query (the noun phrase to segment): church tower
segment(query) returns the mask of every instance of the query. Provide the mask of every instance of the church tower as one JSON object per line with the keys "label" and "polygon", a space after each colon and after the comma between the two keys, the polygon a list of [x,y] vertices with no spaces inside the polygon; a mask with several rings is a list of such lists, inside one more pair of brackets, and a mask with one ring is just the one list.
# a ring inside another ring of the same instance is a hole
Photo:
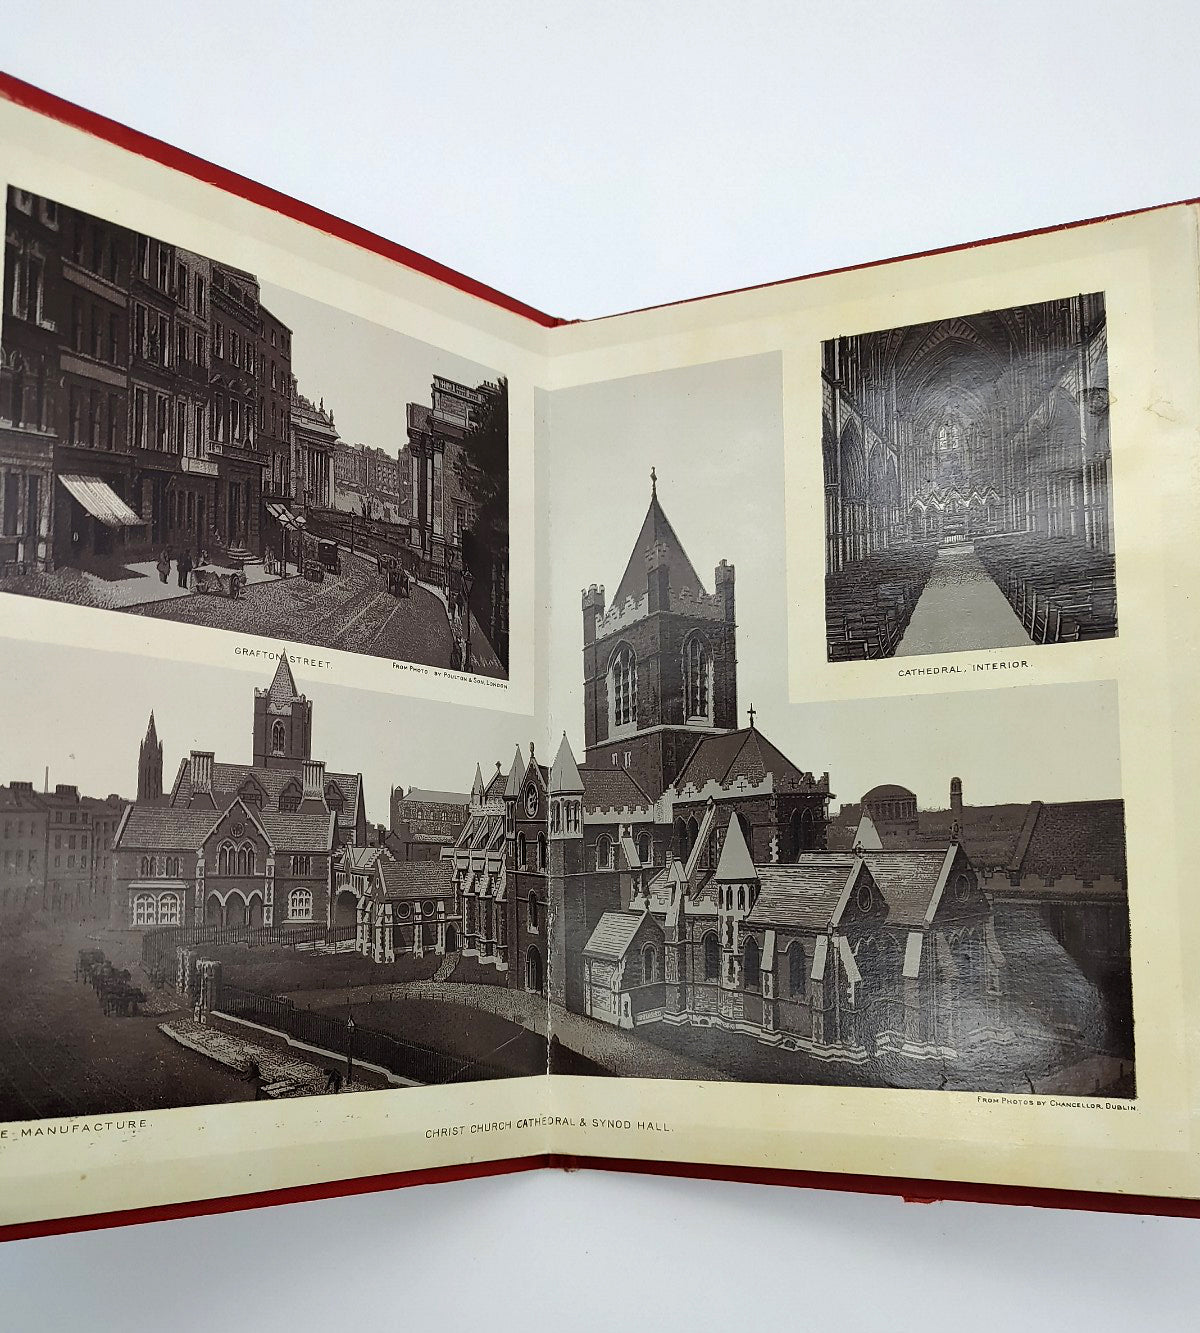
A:
{"label": "church tower", "polygon": [[253,763],[257,767],[289,770],[300,773],[311,756],[312,704],[297,691],[285,652],[281,653],[276,671],[270,687],[265,690],[255,689],[254,713]]}
{"label": "church tower", "polygon": [[716,568],[714,590],[710,595],[704,588],[657,497],[657,477],[652,468],[650,504],[616,594],[606,609],[604,588],[593,585],[582,594],[584,645],[585,720],[585,767],[625,767],[649,796],[655,798],[675,779],[699,738],[733,731],[737,726],[736,642],[734,568],[723,560]]}
{"label": "church tower", "polygon": [[140,745],[138,765],[137,802],[158,802],[162,800],[163,756],[162,744],[157,735],[154,715],[151,711],[146,733]]}
{"label": "church tower", "polygon": [[583,782],[565,732],[550,772],[548,789],[549,803],[549,859],[547,887],[550,917],[548,995],[552,1002],[583,1013],[582,954],[590,932],[587,908],[584,868]]}

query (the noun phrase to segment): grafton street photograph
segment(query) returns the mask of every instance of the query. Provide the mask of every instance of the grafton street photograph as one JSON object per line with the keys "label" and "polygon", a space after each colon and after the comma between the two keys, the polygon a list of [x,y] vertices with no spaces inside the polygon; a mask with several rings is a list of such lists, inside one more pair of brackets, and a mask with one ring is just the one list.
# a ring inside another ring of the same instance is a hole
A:
{"label": "grafton street photograph", "polygon": [[1091,294],[830,340],[822,348],[827,653],[830,662],[1074,642],[1115,637],[1117,630],[1106,317],[1104,293]]}
{"label": "grafton street photograph", "polygon": [[504,375],[269,283],[250,273],[16,188],[8,188],[0,354],[0,591],[502,678],[508,675],[508,393]]}

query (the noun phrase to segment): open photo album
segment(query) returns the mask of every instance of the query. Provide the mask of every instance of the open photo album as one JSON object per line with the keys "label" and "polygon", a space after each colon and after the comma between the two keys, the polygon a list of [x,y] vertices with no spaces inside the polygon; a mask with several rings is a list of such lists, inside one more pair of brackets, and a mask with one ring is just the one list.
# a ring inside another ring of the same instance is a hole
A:
{"label": "open photo album", "polygon": [[581,323],[552,317],[363,231],[5,77],[0,132],[5,235],[0,357],[0,1235],[12,1236],[565,1161],[955,1197],[1200,1213],[1200,907],[1188,868],[1197,860],[1196,514],[1200,416],[1200,207],[1188,203]]}

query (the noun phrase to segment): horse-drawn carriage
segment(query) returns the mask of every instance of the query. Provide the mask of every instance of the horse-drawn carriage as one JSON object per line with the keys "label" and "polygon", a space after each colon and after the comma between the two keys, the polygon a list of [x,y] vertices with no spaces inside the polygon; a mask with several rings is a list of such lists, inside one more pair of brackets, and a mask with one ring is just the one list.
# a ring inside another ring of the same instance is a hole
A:
{"label": "horse-drawn carriage", "polygon": [[385,578],[388,592],[398,598],[409,598],[411,594],[411,577],[399,557],[382,553],[378,558],[378,565],[381,573]]}
{"label": "horse-drawn carriage", "polygon": [[105,1016],[127,1016],[137,1014],[139,1006],[147,1001],[147,993],[133,984],[130,972],[125,969],[117,969],[100,949],[79,950],[75,971],[76,979],[87,981],[96,993]]}

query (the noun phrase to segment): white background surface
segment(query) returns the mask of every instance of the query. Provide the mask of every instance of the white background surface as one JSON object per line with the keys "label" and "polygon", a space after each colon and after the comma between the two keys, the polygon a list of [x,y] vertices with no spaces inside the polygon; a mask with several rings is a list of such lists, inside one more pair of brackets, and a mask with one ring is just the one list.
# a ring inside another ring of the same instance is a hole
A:
{"label": "white background surface", "polygon": [[[42,3],[0,3],[0,65],[10,73],[337,213],[561,316],[598,314],[1200,194],[1197,16],[1192,4],[768,4],[454,4]],[[539,1173],[0,1246],[0,1328],[382,1328],[778,1328],[1066,1329],[1195,1328],[1200,1300],[1200,1222],[948,1204],[923,1207],[863,1196],[614,1175]]]}

